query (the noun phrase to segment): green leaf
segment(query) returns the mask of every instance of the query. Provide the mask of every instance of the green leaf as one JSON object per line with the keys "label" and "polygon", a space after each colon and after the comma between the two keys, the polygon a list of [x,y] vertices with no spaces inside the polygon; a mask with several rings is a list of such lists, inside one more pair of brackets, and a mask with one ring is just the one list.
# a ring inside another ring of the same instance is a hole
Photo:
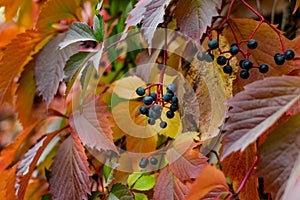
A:
{"label": "green leaf", "polygon": [[69,28],[67,35],[64,40],[64,41],[59,44],[61,45],[59,45],[61,49],[64,48],[69,45],[80,41],[95,41],[97,42],[96,36],[95,36],[93,31],[89,25],[85,23],[78,22],[74,22]]}
{"label": "green leaf", "polygon": [[143,175],[143,172],[136,172],[130,175],[129,176],[127,182],[129,187],[132,187],[135,182]]}
{"label": "green leaf", "polygon": [[111,190],[109,195],[108,200],[132,200],[134,199],[133,195],[129,189],[128,188],[128,187],[119,183],[115,183],[117,184],[114,184]]}
{"label": "green leaf", "polygon": [[102,16],[98,14],[97,13],[94,17],[94,21],[93,28],[94,34],[97,40],[97,41],[102,42],[103,42],[104,34],[104,21]]}
{"label": "green leaf", "polygon": [[146,195],[142,193],[134,193],[135,200],[148,200],[148,199],[147,195]]}
{"label": "green leaf", "polygon": [[82,98],[84,98],[87,93],[87,89],[90,82],[93,76],[92,76],[94,71],[94,67],[92,66],[92,62],[89,62],[85,68],[83,69],[82,74],[80,78],[80,81],[82,89]]}
{"label": "green leaf", "polygon": [[137,180],[133,187],[133,189],[141,191],[144,191],[152,189],[154,187],[156,180],[156,178],[151,176],[145,175],[147,176],[143,176]]}

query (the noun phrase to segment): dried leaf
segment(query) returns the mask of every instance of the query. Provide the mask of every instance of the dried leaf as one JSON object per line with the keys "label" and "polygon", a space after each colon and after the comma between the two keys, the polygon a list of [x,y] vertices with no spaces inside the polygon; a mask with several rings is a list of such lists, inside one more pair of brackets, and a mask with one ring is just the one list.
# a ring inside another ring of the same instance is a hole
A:
{"label": "dried leaf", "polygon": [[183,183],[177,178],[173,175],[168,167],[166,167],[160,171],[159,175],[156,182],[154,189],[154,194],[153,199],[160,200],[167,200],[165,199],[172,200],[176,200],[185,199],[185,198],[189,191],[190,187],[190,183]]}
{"label": "dried leaf", "polygon": [[36,60],[35,67],[35,76],[37,87],[37,89],[43,97],[47,104],[49,105],[54,96],[57,92],[59,86],[59,82],[63,80],[63,69],[69,57],[76,53],[80,46],[75,45],[71,45],[66,48],[59,50],[58,46],[63,40],[65,36],[64,34],[60,34],[50,40],[43,48],[39,54]]}
{"label": "dried leaf", "polygon": [[21,72],[22,72],[25,65],[31,60],[33,55],[42,47],[40,43],[42,42],[42,38],[39,32],[33,31],[29,31],[19,34],[17,38],[13,39],[4,51],[4,54],[0,62],[0,105],[6,102],[13,104],[13,97],[17,88],[17,85],[15,81],[15,78],[19,77]]}
{"label": "dried leaf", "polygon": [[12,168],[2,171],[1,170],[0,177],[0,199],[6,200],[4,199],[11,200],[15,200],[16,198],[14,191],[15,191],[15,187],[16,174],[15,176],[16,170],[16,166],[18,165],[14,165]]}
{"label": "dried leaf", "polygon": [[226,179],[222,171],[218,170],[215,166],[211,165],[207,165],[201,172],[195,181],[192,185],[189,193],[186,198],[188,200],[192,200],[201,199],[207,195],[210,191],[212,191],[217,188],[221,188],[220,193],[215,193],[215,195],[214,199],[218,199],[219,196],[227,191],[227,193],[229,193],[229,189],[227,184]]}
{"label": "dried leaf", "polygon": [[37,163],[41,155],[49,143],[57,134],[63,130],[64,129],[60,129],[60,130],[55,131],[46,135],[42,138],[25,154],[23,159],[17,168],[17,177],[18,175],[16,186],[15,184],[17,200],[18,199],[23,199],[25,195],[26,189],[28,185],[29,181]]}
{"label": "dried leaf", "polygon": [[[112,125],[108,118],[110,114],[107,109],[109,107],[104,103],[99,96],[95,97],[92,95],[88,95],[83,101],[82,107],[79,105],[75,105],[75,109],[72,113],[70,117],[70,124],[74,131],[76,131],[78,135],[84,146],[86,146],[92,149],[94,148],[99,151],[103,150],[105,151],[110,150],[118,152],[113,142],[112,131]],[[80,99],[80,97],[77,98]]]}
{"label": "dried leaf", "polygon": [[61,144],[57,152],[57,154],[51,167],[50,189],[53,196],[51,197],[54,199],[81,199],[87,200],[88,198],[87,194],[90,194],[90,188],[91,184],[89,178],[91,173],[88,167],[87,156],[86,158],[85,150],[81,144],[80,140],[76,134],[72,134]]}
{"label": "dried leaf", "polygon": [[260,81],[257,81],[246,86],[244,91],[239,93],[232,99],[227,104],[232,107],[228,114],[228,119],[225,125],[224,130],[225,130],[224,137],[225,144],[223,153],[221,159],[223,159],[231,153],[239,150],[243,151],[248,145],[252,143],[260,136],[264,133],[286,112],[293,107],[293,106],[300,98],[300,77],[285,76],[281,77],[270,77]]}
{"label": "dried leaf", "polygon": [[179,0],[176,6],[175,17],[177,19],[177,23],[181,32],[186,35],[199,42],[202,36],[206,31],[208,26],[211,26],[212,18],[219,15],[216,8],[220,8],[223,0],[212,0],[208,1],[204,0]]}
{"label": "dried leaf", "polygon": [[190,180],[196,178],[200,172],[207,164],[207,158],[200,153],[196,147],[200,144],[193,141],[196,134],[194,133],[184,133],[178,136],[177,136],[173,144],[166,154],[167,159],[169,162],[169,168],[176,177],[182,182]]}
{"label": "dried leaf", "polygon": [[257,167],[257,175],[263,177],[264,176],[265,190],[273,194],[275,198],[273,199],[282,199],[284,193],[288,196],[289,187],[293,187],[294,183],[295,185],[299,179],[300,164],[299,166],[300,156],[300,114],[294,116],[289,120],[285,123],[281,124],[273,131],[269,134],[265,142],[264,142],[259,150],[259,156],[260,160]]}

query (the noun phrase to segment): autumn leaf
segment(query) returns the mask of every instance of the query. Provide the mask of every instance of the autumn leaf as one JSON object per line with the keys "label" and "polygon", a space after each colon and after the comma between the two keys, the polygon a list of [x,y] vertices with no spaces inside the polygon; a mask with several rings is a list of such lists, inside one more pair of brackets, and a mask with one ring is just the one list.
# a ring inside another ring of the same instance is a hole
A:
{"label": "autumn leaf", "polygon": [[125,77],[113,83],[114,87],[114,88],[113,92],[120,97],[126,99],[131,99],[140,97],[136,94],[136,88],[141,87],[145,87],[146,85],[146,83],[140,78],[136,76],[128,76],[130,77]]}
{"label": "autumn leaf", "polygon": [[177,21],[178,26],[180,30],[183,34],[188,36],[197,41],[201,40],[203,33],[207,32],[206,31],[208,26],[211,26],[212,18],[219,15],[216,9],[221,7],[222,1],[220,0],[212,0],[208,1],[204,0],[179,0],[176,6],[175,17]]}
{"label": "autumn leaf", "polygon": [[48,106],[56,93],[58,89],[60,81],[62,81],[64,73],[63,70],[67,60],[74,54],[78,51],[80,45],[70,45],[66,48],[59,50],[58,46],[63,40],[65,36],[64,34],[60,34],[50,40],[43,48],[39,54],[36,60],[35,65],[35,77],[37,89],[43,97],[46,102]]}
{"label": "autumn leaf", "polygon": [[153,199],[160,200],[164,200],[168,199],[170,200],[185,199],[185,197],[188,193],[191,185],[187,181],[185,184],[182,182],[172,174],[171,170],[167,167],[165,167],[165,168],[161,170],[155,184],[154,188],[154,192]]}
{"label": "autumn leaf", "polygon": [[25,65],[31,60],[33,55],[39,51],[42,46],[42,43],[48,39],[43,39],[39,32],[33,31],[25,31],[27,32],[17,35],[17,38],[13,39],[10,44],[9,43],[4,51],[4,54],[0,62],[0,105],[6,102],[11,104],[14,102],[13,97],[17,88],[17,83],[15,82],[15,78],[19,77],[21,72],[22,72]]}
{"label": "autumn leaf", "polygon": [[[82,106],[78,105],[75,105],[75,108],[70,116],[70,124],[72,128],[78,135],[84,146],[86,146],[92,149],[95,149],[99,151],[103,150],[105,151],[110,150],[118,152],[113,142],[112,131],[112,125],[108,118],[110,114],[107,109],[108,105],[103,102],[100,97],[95,97],[92,95],[88,95],[83,101]],[[80,99],[80,97],[77,98]]]}
{"label": "autumn leaf", "polygon": [[47,181],[45,180],[47,179],[38,178],[34,178],[33,180],[32,178],[28,186],[28,190],[26,192],[24,199],[28,200],[35,199],[42,199],[43,195],[47,194],[48,192],[48,188],[49,186]]}
{"label": "autumn leaf", "polygon": [[169,162],[169,168],[176,177],[182,182],[190,180],[196,178],[200,172],[207,164],[207,158],[200,153],[196,147],[200,145],[200,143],[196,143],[193,141],[196,133],[184,133],[176,137],[175,141],[172,145],[168,150],[166,154],[167,159]]}
{"label": "autumn leaf", "polygon": [[14,142],[10,144],[6,147],[0,152],[0,172],[1,172],[10,165],[15,158],[15,154],[16,155],[18,150],[22,144],[25,138],[28,136],[38,123],[38,121],[36,121],[36,122],[25,128],[17,137],[14,141]]}
{"label": "autumn leaf", "polygon": [[14,193],[15,189],[14,184],[15,186],[16,174],[16,169],[17,165],[15,165],[7,170],[1,171],[0,176],[0,199],[4,199],[15,200],[16,198],[15,194]]}
{"label": "autumn leaf", "polygon": [[[188,200],[192,200],[201,199],[207,195],[210,191],[212,191],[217,188],[221,188],[220,193],[215,193],[215,195],[213,199],[218,199],[219,196],[225,193],[230,193],[229,190],[226,180],[226,179],[222,171],[218,170],[215,166],[211,165],[207,165],[200,173],[199,175],[193,183],[191,187],[190,191],[186,198]],[[205,198],[203,199],[207,199],[209,198]]]}
{"label": "autumn leaf", "polygon": [[53,199],[81,199],[88,200],[87,194],[90,194],[90,190],[91,184],[89,178],[91,174],[85,153],[85,150],[81,144],[80,140],[76,134],[72,134],[61,144],[58,150],[53,163],[50,169],[51,170],[50,187]]}
{"label": "autumn leaf", "polygon": [[298,9],[300,5],[300,0],[296,0],[296,4],[293,11],[293,14],[295,14],[295,13]]}
{"label": "autumn leaf", "polygon": [[[279,39],[274,39],[278,37],[277,33],[271,28],[267,24],[263,23],[256,32],[253,37],[257,42],[258,46],[255,51],[251,51],[251,55],[249,58],[254,66],[258,66],[263,63],[267,64],[270,68],[268,72],[264,75],[260,73],[257,69],[249,69],[250,77],[246,80],[242,79],[238,76],[234,83],[234,89],[233,87],[234,94],[242,90],[244,86],[256,80],[263,79],[264,76],[276,76],[290,73],[291,71],[300,68],[294,65],[294,61],[286,61],[283,66],[276,66],[274,59],[274,55],[277,53],[283,53]],[[251,34],[253,30],[258,24],[259,22],[255,20],[242,18],[243,19],[232,19],[231,22],[237,36],[238,40],[247,40]],[[226,38],[230,44],[236,43],[230,28],[225,29],[223,34]],[[286,49],[294,49],[292,42],[286,38],[282,35],[284,44]],[[237,55],[238,60],[244,59],[241,54]],[[246,43],[244,43],[240,46],[245,50],[246,48]],[[281,34],[280,30],[276,30]]]}
{"label": "autumn leaf", "polygon": [[[282,199],[283,196],[287,197],[288,195],[292,195],[294,191],[290,189],[296,186],[299,179],[300,165],[299,166],[300,156],[299,152],[300,146],[300,114],[297,114],[284,123],[279,125],[276,129],[269,134],[266,140],[262,145],[259,150],[258,154],[260,159],[257,168],[257,175],[264,178],[265,187],[265,191],[272,193],[276,199]],[[295,189],[299,191],[299,188]]]}
{"label": "autumn leaf", "polygon": [[273,126],[280,117],[286,112],[294,106],[300,97],[300,77],[285,76],[281,77],[270,77],[250,84],[245,87],[245,91],[240,92],[227,103],[231,108],[228,114],[228,119],[224,127],[225,132],[223,137],[225,144],[221,159],[223,159],[231,153],[239,150],[244,151],[248,145],[252,143],[260,136]]}
{"label": "autumn leaf", "polygon": [[17,168],[17,176],[18,176],[16,184],[15,183],[16,193],[17,199],[23,199],[30,179],[32,174],[39,159],[41,155],[47,146],[54,137],[60,132],[65,129],[65,127],[61,129],[48,134],[44,136],[25,154],[23,159]]}

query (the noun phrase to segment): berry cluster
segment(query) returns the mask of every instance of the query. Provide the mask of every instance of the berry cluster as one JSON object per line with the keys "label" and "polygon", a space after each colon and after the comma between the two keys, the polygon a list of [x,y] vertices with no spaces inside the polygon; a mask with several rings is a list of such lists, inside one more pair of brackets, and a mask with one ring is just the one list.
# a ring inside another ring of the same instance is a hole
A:
{"label": "berry cluster", "polygon": [[158,162],[157,158],[153,157],[152,157],[149,159],[144,157],[140,160],[139,164],[140,168],[146,168],[149,162],[150,159],[150,163],[153,165],[156,165]]}
{"label": "berry cluster", "polygon": [[[169,109],[166,113],[167,118],[172,119],[175,115],[175,111],[177,111],[179,107],[178,106],[178,99],[176,95],[175,96],[176,88],[175,84],[171,84],[167,85],[167,93],[163,95],[162,89],[162,85],[160,84],[154,84],[145,88],[141,87],[136,88],[136,92],[139,96],[144,96],[143,102],[146,105],[140,107],[140,113],[147,116],[148,117],[148,122],[151,126],[155,124],[157,119],[160,119],[160,127],[162,128],[166,128],[167,126],[167,122],[163,121],[161,118],[162,111],[164,107]],[[155,86],[157,87],[156,92],[151,92],[150,88],[154,87]],[[148,95],[144,97],[145,93],[146,95],[146,89],[148,91]]]}

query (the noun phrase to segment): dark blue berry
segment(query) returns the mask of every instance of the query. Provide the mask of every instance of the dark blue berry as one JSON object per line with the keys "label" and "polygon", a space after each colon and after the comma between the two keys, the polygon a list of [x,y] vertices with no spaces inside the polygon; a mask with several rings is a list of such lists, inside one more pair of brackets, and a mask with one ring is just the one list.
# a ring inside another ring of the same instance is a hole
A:
{"label": "dark blue berry", "polygon": [[149,160],[148,162],[148,159],[143,157],[140,161],[139,164],[140,168],[146,168],[148,164]]}
{"label": "dark blue berry", "polygon": [[150,94],[151,98],[152,96],[153,101],[155,101],[157,96],[158,95],[154,92],[153,92],[151,93]]}
{"label": "dark blue berry", "polygon": [[178,103],[178,98],[175,96],[173,96],[171,100],[172,102],[173,103]]}
{"label": "dark blue berry", "polygon": [[151,118],[148,119],[148,124],[153,125],[155,124],[155,119]]}
{"label": "dark blue berry", "polygon": [[284,57],[278,53],[276,55],[275,53],[274,59],[276,64],[279,65],[283,65],[285,62],[285,57]]}
{"label": "dark blue berry", "polygon": [[173,96],[174,95],[170,93],[166,93],[165,95],[164,93],[163,100],[167,102],[171,101],[171,100]]}
{"label": "dark blue berry", "polygon": [[175,93],[176,91],[176,85],[174,84],[169,84],[167,87],[167,92],[171,93]]}
{"label": "dark blue berry", "polygon": [[172,119],[175,115],[175,113],[173,111],[169,110],[169,112],[168,110],[166,114],[167,118]]}
{"label": "dark blue berry", "polygon": [[208,47],[211,49],[217,49],[219,45],[218,41],[216,40],[210,40],[208,43]]}
{"label": "dark blue berry", "polygon": [[243,59],[239,61],[239,65],[242,69],[243,67],[243,62],[246,60]]}
{"label": "dark blue berry", "polygon": [[252,39],[248,41],[247,45],[249,49],[253,49],[257,48],[258,44],[256,40]]}
{"label": "dark blue berry", "polygon": [[173,103],[172,105],[171,103],[170,110],[174,112],[178,110],[178,104]]}
{"label": "dark blue berry", "polygon": [[138,87],[136,90],[137,95],[142,96],[145,94],[145,89],[141,87]]}
{"label": "dark blue berry", "polygon": [[150,96],[145,96],[143,100],[144,104],[147,105],[151,105],[153,101],[153,98]]}
{"label": "dark blue berry", "polygon": [[146,106],[141,106],[140,109],[140,113],[146,115],[148,112],[148,107]]}
{"label": "dark blue berry", "polygon": [[268,65],[264,64],[261,64],[259,67],[259,72],[262,73],[267,73],[269,69]]}
{"label": "dark blue berry", "polygon": [[149,116],[150,118],[155,120],[156,119],[160,118],[161,114],[161,112],[159,111],[155,111],[152,109],[150,110],[149,111]]}
{"label": "dark blue berry", "polygon": [[246,70],[242,70],[240,73],[240,77],[243,79],[245,79],[249,78],[250,75],[248,71]]}
{"label": "dark blue berry", "polygon": [[238,54],[239,50],[238,46],[236,45],[238,44],[232,44],[229,51],[231,55],[235,55]]}
{"label": "dark blue berry", "polygon": [[217,59],[217,63],[220,65],[225,65],[227,61],[227,58],[224,56],[219,56]]}
{"label": "dark blue berry", "polygon": [[163,121],[160,122],[160,127],[162,128],[166,128],[167,126],[167,122]]}
{"label": "dark blue berry", "polygon": [[156,165],[158,162],[157,158],[153,157],[150,158],[150,162],[152,165]]}
{"label": "dark blue berry", "polygon": [[159,104],[154,104],[152,108],[153,111],[157,112],[161,112],[162,110],[162,106],[158,105]]}
{"label": "dark blue berry", "polygon": [[227,65],[223,67],[223,72],[226,74],[231,74],[233,70],[231,66],[229,65]]}
{"label": "dark blue berry", "polygon": [[246,59],[244,61],[243,59],[242,66],[241,65],[242,69],[244,69],[248,70],[252,68],[253,64],[252,62]]}
{"label": "dark blue berry", "polygon": [[295,56],[295,54],[293,50],[287,50],[284,52],[284,56],[286,60],[292,60]]}

